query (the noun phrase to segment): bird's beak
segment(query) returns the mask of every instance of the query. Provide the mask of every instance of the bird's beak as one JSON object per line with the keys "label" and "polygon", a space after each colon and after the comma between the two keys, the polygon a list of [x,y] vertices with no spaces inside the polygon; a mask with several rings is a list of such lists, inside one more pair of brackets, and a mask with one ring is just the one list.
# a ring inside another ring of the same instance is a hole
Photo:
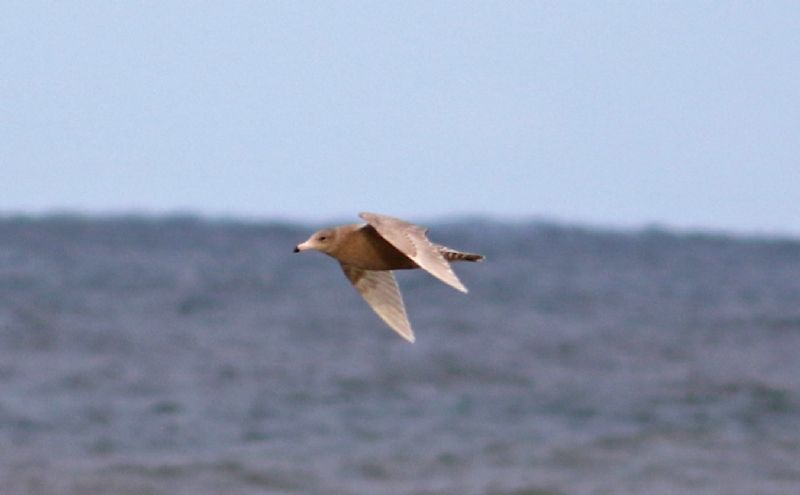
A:
{"label": "bird's beak", "polygon": [[307,241],[297,245],[294,249],[294,253],[298,253],[312,248],[309,244],[309,242]]}

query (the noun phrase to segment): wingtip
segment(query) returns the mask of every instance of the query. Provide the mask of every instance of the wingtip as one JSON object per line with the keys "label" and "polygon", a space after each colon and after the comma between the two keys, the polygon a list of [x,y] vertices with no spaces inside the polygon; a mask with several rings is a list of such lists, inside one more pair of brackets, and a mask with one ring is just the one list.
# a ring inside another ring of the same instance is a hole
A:
{"label": "wingtip", "polygon": [[402,339],[411,344],[415,343],[416,338],[414,332],[413,334],[413,330],[408,330],[408,333],[406,333],[406,330],[401,330],[396,328],[392,328]]}
{"label": "wingtip", "polygon": [[410,327],[402,328],[396,328],[392,327],[396,332],[399,335],[405,340],[413,345],[416,339],[414,331]]}
{"label": "wingtip", "polygon": [[461,280],[457,280],[455,281],[447,281],[447,284],[454,288],[455,289],[463,293],[467,293],[469,292],[467,288],[459,281]]}

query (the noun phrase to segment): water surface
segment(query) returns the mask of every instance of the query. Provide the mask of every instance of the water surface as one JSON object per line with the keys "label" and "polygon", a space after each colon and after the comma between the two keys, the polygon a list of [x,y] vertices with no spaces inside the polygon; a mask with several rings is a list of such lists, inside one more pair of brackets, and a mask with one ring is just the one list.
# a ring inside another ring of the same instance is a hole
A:
{"label": "water surface", "polygon": [[382,324],[350,286],[333,260],[315,253],[294,256],[290,250],[316,226],[208,221],[189,218],[144,219],[138,218],[93,219],[54,217],[0,219],[0,493],[7,494],[471,494],[513,495],[682,493],[775,494],[800,493],[800,242],[650,231],[610,232],[543,224],[457,223],[435,226],[430,237],[442,243],[487,255],[487,262],[455,267],[471,293],[463,295],[419,271],[398,275],[418,341],[410,346]]}

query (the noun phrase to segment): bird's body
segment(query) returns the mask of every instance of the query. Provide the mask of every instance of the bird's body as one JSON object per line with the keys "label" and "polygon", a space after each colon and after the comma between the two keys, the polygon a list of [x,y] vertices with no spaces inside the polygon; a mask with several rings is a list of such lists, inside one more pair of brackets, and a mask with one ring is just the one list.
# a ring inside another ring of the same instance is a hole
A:
{"label": "bird's body", "polygon": [[468,292],[450,267],[449,261],[481,261],[484,256],[453,250],[430,242],[427,237],[427,229],[393,217],[371,213],[360,213],[366,224],[350,224],[318,231],[306,241],[296,246],[294,251],[318,250],[338,260],[346,276],[380,317],[391,327],[409,341],[414,342],[414,334],[408,321],[401,295],[391,270],[422,268],[440,280],[463,292]]}
{"label": "bird's body", "polygon": [[353,224],[338,227],[343,235],[334,255],[330,253],[326,253],[337,259],[341,263],[367,270],[376,270],[380,271],[418,268],[418,265],[387,241],[369,224]]}

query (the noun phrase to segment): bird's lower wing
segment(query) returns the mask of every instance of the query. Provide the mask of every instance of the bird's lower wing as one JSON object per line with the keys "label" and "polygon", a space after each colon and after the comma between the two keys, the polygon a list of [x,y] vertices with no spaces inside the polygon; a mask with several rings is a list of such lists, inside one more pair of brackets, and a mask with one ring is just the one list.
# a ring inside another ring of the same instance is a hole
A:
{"label": "bird's lower wing", "polygon": [[401,294],[395,278],[391,271],[380,271],[366,270],[350,265],[342,263],[342,269],[347,277],[374,311],[380,316],[383,321],[404,338],[410,342],[415,342],[415,337],[407,316]]}
{"label": "bird's lower wing", "polygon": [[443,255],[439,246],[432,243],[427,237],[427,229],[423,227],[389,216],[364,212],[359,216],[367,222],[387,241],[412,260],[420,267],[443,282],[463,292],[467,292],[466,288],[460,281]]}

